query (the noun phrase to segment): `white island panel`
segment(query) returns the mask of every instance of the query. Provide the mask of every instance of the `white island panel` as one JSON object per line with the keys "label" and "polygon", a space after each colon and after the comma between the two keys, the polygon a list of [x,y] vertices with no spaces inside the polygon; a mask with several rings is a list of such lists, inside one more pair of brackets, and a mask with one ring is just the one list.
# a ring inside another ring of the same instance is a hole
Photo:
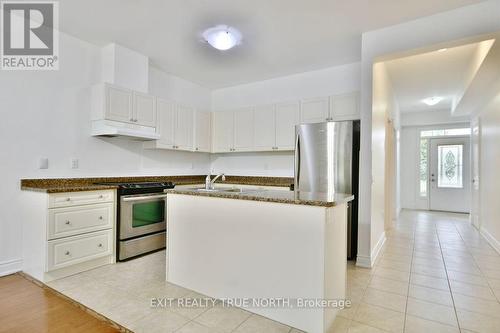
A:
{"label": "white island panel", "polygon": [[[238,298],[343,299],[345,295],[346,249],[346,204],[330,207],[274,203],[268,202],[173,194],[169,194],[167,200],[167,281],[215,298]],[[336,316],[337,309],[269,308],[246,308],[250,311],[309,332],[327,332]]]}

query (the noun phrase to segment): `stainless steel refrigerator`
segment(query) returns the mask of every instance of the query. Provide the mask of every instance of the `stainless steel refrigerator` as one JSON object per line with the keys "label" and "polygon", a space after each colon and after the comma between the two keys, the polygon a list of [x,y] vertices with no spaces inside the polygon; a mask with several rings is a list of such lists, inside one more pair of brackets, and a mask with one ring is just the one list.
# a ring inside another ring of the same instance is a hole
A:
{"label": "stainless steel refrigerator", "polygon": [[359,173],[359,121],[338,121],[312,124],[302,124],[296,126],[295,169],[294,190],[305,192],[319,192],[326,193],[332,196],[336,193],[351,193],[355,195],[355,200],[349,204],[348,215],[348,258],[354,259],[357,251],[357,196]]}

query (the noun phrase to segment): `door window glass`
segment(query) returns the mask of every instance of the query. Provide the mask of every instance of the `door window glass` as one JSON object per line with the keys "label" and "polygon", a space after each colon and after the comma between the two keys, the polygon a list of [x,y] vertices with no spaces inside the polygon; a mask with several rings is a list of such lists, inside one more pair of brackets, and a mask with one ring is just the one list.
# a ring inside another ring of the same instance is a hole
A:
{"label": "door window glass", "polygon": [[471,134],[471,128],[453,128],[449,129],[443,129],[427,130],[423,130],[419,133],[422,138],[427,137],[436,137],[457,136],[467,136]]}
{"label": "door window glass", "polygon": [[463,188],[463,157],[462,159],[463,151],[463,145],[438,145],[438,188]]}
{"label": "door window glass", "polygon": [[421,139],[420,142],[420,163],[419,167],[420,175],[420,196],[422,197],[426,197],[427,195],[428,173],[428,146],[429,140],[427,139]]}

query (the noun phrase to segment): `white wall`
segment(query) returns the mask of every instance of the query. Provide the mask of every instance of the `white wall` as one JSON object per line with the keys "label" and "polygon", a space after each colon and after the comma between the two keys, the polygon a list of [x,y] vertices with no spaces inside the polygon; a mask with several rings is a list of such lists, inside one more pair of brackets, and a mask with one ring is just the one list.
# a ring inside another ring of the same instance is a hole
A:
{"label": "white wall", "polygon": [[[391,54],[426,47],[432,44],[437,44],[488,33],[500,30],[500,2],[493,0],[426,17],[405,23],[370,32],[363,33],[362,37],[361,88],[361,118],[360,195],[359,207],[360,239],[370,239],[371,235],[361,235],[366,232],[374,232],[371,227],[371,207],[372,173],[371,167],[372,153],[372,95],[373,83],[372,66],[377,58]],[[370,256],[370,251],[366,250],[359,255]]]}
{"label": "white wall", "polygon": [[[0,75],[0,110],[2,119],[0,123],[0,181],[2,185],[0,193],[0,272],[20,268],[21,252],[21,235],[22,221],[18,220],[19,211],[28,208],[27,203],[20,201],[19,179],[27,178],[145,175],[200,174],[208,173],[210,160],[209,155],[170,151],[144,151],[140,142],[118,139],[103,139],[90,136],[90,86],[100,80],[100,49],[93,45],[61,33],[60,38],[60,71],[2,71]],[[208,109],[210,105],[210,91],[185,81],[152,69],[150,77],[150,92]],[[49,169],[38,170],[38,160],[41,156],[49,158]],[[70,168],[70,158],[79,158],[80,168],[75,170]]]}
{"label": "white wall", "polygon": [[[355,63],[308,72],[216,90],[212,94],[212,110],[219,111],[234,109],[251,106],[262,105],[299,100],[305,98],[325,96],[341,94],[360,90],[360,68],[359,63]],[[294,152],[281,152],[279,153],[251,153],[229,154],[217,154],[212,157],[212,167],[214,172],[225,172],[240,175],[260,175],[293,177]]]}
{"label": "white wall", "polygon": [[469,116],[452,116],[450,110],[446,109],[442,110],[435,110],[419,112],[407,112],[401,114],[401,126],[429,126],[442,124],[463,123],[471,121]]}
{"label": "white wall", "polygon": [[366,266],[370,267],[374,262],[385,240],[386,200],[394,200],[393,189],[389,189],[387,184],[394,184],[386,178],[386,149],[394,149],[390,147],[386,147],[386,126],[389,120],[399,122],[399,109],[396,102],[392,85],[386,67],[384,63],[376,63],[373,67],[373,78],[374,82],[373,99],[373,111],[371,120],[372,136],[371,140],[373,157],[371,161],[372,178],[371,205],[371,225],[362,224],[358,222],[358,253],[357,264],[361,266]]}
{"label": "white wall", "polygon": [[339,66],[281,77],[278,78],[214,90],[212,94],[212,110],[219,111],[236,108],[258,105],[263,105],[291,101],[296,101],[303,98],[319,97],[356,91],[360,89],[360,63],[351,64]]}
{"label": "white wall", "polygon": [[[499,151],[500,137],[500,89],[497,94],[480,114],[481,129],[480,144],[480,183],[480,227],[481,231],[488,239],[498,252],[500,252],[500,207],[497,200],[500,196],[500,178],[497,173],[500,169],[500,155]],[[497,87],[500,87],[500,79],[497,83]]]}

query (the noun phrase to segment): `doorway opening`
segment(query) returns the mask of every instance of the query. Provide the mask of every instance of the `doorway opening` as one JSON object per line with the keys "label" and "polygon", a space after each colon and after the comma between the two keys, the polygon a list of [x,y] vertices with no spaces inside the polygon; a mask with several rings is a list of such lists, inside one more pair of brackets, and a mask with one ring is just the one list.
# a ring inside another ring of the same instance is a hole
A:
{"label": "doorway opening", "polygon": [[426,201],[426,209],[431,210],[452,212],[469,213],[470,209],[470,198],[471,194],[470,177],[471,168],[470,155],[470,141],[471,127],[459,127],[457,128],[435,129],[420,130],[420,136],[418,153],[419,155],[419,173],[418,186],[419,198]]}

